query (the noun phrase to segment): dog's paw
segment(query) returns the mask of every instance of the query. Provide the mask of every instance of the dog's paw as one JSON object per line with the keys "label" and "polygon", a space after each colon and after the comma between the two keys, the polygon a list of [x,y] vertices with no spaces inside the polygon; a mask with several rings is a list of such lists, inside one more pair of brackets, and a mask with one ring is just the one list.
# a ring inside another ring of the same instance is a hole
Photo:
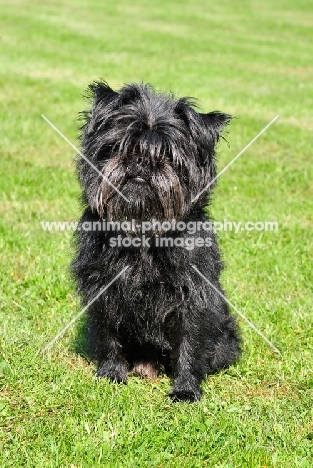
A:
{"label": "dog's paw", "polygon": [[193,403],[191,402],[199,401],[201,398],[200,380],[193,375],[189,373],[183,373],[185,374],[178,375],[173,382],[173,386],[172,390],[168,394],[170,398],[174,401],[183,401]]}
{"label": "dog's paw", "polygon": [[115,362],[106,360],[108,361],[102,361],[99,365],[97,371],[97,377],[102,378],[107,378],[114,382],[126,384],[127,382],[127,377],[128,369],[126,364],[119,362]]}
{"label": "dog's paw", "polygon": [[192,390],[190,389],[186,389],[180,388],[182,389],[175,389],[175,388],[168,394],[174,403],[175,402],[183,401],[191,403],[197,401],[201,400],[201,393],[200,389],[201,388]]}

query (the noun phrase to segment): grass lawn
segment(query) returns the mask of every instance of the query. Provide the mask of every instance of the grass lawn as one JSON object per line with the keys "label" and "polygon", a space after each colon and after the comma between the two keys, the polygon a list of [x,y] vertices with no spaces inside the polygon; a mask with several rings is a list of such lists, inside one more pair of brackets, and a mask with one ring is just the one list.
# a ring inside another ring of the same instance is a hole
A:
{"label": "grass lawn", "polygon": [[[0,258],[1,348],[0,365],[1,387],[0,412],[1,426],[0,467],[131,467],[196,468],[313,467],[312,388],[312,263],[312,191],[312,135],[313,126],[312,41],[313,17],[311,0],[218,1],[193,0],[175,1],[122,0],[118,2],[49,0],[8,0],[1,2],[1,63]],[[218,148],[220,170],[279,113],[280,117],[220,178],[212,211],[217,221],[278,221],[278,232],[252,231],[220,232],[220,242],[227,265],[222,279],[229,298],[282,352],[278,355],[238,316],[244,342],[243,358],[228,370],[208,378],[203,385],[203,400],[195,404],[172,404],[166,395],[172,384],[166,376],[153,383],[131,378],[127,387],[95,379],[95,365],[87,361],[79,350],[83,320],[76,324],[43,356],[39,352],[81,309],[67,270],[71,255],[71,232],[44,232],[40,222],[76,220],[80,214],[79,191],[72,162],[76,152],[40,117],[44,114],[75,144],[77,135],[76,114],[87,106],[80,95],[89,82],[104,77],[113,88],[137,80],[149,81],[158,88],[198,97],[203,110],[220,110],[236,115],[229,128],[228,146],[223,140]]]}

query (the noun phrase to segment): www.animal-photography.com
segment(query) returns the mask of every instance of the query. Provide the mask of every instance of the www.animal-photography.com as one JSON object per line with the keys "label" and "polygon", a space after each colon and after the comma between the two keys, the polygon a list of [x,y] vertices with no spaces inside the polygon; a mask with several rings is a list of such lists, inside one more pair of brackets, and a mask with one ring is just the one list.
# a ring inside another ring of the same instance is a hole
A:
{"label": "www.animal-photography.com", "polygon": [[227,0],[213,4],[202,1],[120,2],[20,1],[2,3],[0,47],[2,51],[1,84],[2,121],[0,191],[1,320],[2,326],[0,369],[1,467],[204,467],[233,468],[312,467],[312,418],[312,182],[311,143],[313,99],[310,43],[313,18],[310,2],[283,0],[236,4]]}

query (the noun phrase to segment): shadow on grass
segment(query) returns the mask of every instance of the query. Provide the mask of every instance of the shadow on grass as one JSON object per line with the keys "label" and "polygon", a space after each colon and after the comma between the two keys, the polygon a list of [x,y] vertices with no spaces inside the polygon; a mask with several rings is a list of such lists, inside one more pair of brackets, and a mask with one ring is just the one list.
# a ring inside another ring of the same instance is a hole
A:
{"label": "shadow on grass", "polygon": [[77,354],[85,359],[89,362],[94,362],[90,352],[90,346],[88,340],[88,323],[87,316],[85,315],[76,323],[76,331],[74,339],[70,342],[70,351]]}

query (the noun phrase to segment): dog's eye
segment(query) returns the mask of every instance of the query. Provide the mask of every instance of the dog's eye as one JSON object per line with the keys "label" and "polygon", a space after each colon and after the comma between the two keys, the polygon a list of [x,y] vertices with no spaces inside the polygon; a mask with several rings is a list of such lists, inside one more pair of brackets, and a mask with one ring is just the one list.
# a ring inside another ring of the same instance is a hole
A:
{"label": "dog's eye", "polygon": [[96,158],[98,161],[102,161],[110,159],[112,155],[113,149],[113,145],[108,145],[106,146],[101,148],[99,152],[97,154]]}

